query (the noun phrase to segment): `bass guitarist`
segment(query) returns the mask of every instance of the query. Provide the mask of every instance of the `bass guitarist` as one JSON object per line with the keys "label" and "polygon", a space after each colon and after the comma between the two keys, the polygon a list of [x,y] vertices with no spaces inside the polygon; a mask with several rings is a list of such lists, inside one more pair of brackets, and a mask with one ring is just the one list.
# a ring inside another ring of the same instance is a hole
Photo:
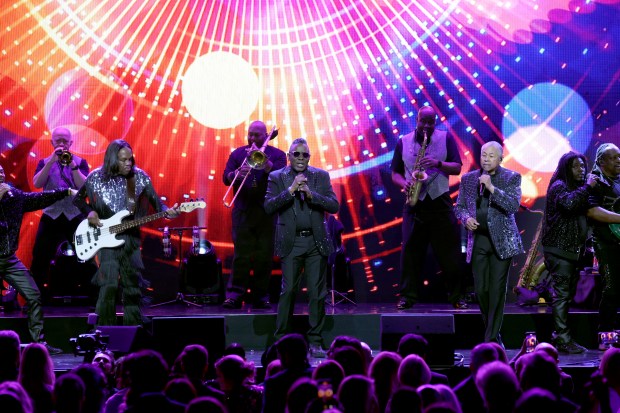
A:
{"label": "bass guitarist", "polygon": [[[158,212],[165,211],[165,218],[176,218],[179,214],[176,203],[170,210],[163,204],[154,189],[150,177],[143,171],[135,166],[135,161],[131,147],[125,140],[114,140],[106,149],[103,166],[93,171],[75,197],[74,203],[88,218],[89,224],[94,227],[103,227],[101,219],[108,219],[120,211],[128,210],[134,218],[144,217],[148,213],[149,205]],[[124,305],[123,325],[139,325],[143,323],[141,306],[142,288],[146,287],[142,274],[144,267],[141,256],[140,247],[141,242],[139,228],[134,228],[117,235],[126,242],[119,247],[102,249],[98,252],[99,268],[92,282],[100,287],[96,308],[98,319],[98,325],[116,325],[116,299],[119,282],[123,288],[122,293],[122,301]]]}
{"label": "bass guitarist", "polygon": [[599,263],[599,269],[603,282],[603,288],[599,310],[599,332],[608,332],[620,328],[617,318],[617,310],[620,305],[620,237],[613,234],[620,222],[620,216],[618,208],[620,204],[620,149],[615,145],[608,142],[599,146],[597,150],[595,163],[592,173],[596,178],[597,183],[591,190],[587,215],[591,222],[593,229],[595,253]]}

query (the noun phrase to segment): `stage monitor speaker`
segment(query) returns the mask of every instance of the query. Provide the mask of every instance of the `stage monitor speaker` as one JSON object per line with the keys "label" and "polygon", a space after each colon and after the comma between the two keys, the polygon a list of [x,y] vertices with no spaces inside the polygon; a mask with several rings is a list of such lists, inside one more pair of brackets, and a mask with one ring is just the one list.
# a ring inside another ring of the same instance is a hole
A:
{"label": "stage monitor speaker", "polygon": [[452,314],[396,314],[392,315],[382,315],[381,320],[381,351],[396,351],[400,340],[403,335],[410,333],[421,335],[429,342],[429,350],[426,359],[429,366],[452,366],[454,363],[455,342],[454,337],[455,331],[454,318]]}
{"label": "stage monitor speaker", "polygon": [[225,318],[216,316],[214,317],[152,317],[152,330],[155,347],[160,352],[171,365],[184,348],[186,346],[190,344],[200,344],[208,349],[210,365],[222,355],[225,348]]}
{"label": "stage monitor speaker", "polygon": [[140,326],[100,326],[96,328],[100,330],[103,336],[108,336],[107,349],[116,354],[125,354],[143,349],[152,347],[152,341],[150,335]]}

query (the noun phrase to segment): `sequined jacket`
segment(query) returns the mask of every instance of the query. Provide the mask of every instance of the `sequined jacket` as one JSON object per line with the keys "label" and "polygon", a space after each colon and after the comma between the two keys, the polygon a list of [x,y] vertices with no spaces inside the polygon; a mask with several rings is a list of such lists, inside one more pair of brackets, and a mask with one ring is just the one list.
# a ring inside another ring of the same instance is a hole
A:
{"label": "sequined jacket", "polygon": [[[294,206],[294,196],[289,193],[288,189],[294,181],[296,173],[288,166],[270,173],[264,205],[265,211],[269,214],[277,213],[277,220],[274,252],[277,256],[283,257],[289,254],[293,247],[296,231],[296,212]],[[309,166],[304,173],[307,178],[307,184],[312,193],[312,200],[306,199],[306,203],[310,209],[310,217],[314,240],[321,255],[328,256],[334,251],[334,245],[328,230],[325,216],[326,212],[334,214],[339,211],[339,203],[333,190],[328,172],[314,167]]]}
{"label": "sequined jacket", "polygon": [[[102,169],[98,168],[91,172],[75,197],[74,203],[86,217],[92,210],[96,211],[100,219],[106,219],[123,210],[128,209],[127,190],[127,178],[121,175],[112,176],[108,180],[104,177]],[[136,179],[135,185],[136,201],[135,211],[132,217],[137,218],[147,216],[150,204],[157,213],[167,209],[155,192],[150,177],[140,169],[134,166],[134,171]],[[135,247],[139,244],[140,233],[139,228],[133,228],[120,235],[128,241],[126,247]],[[87,197],[89,202],[85,202]]]}
{"label": "sequined jacket", "polygon": [[18,248],[19,236],[24,213],[39,210],[48,206],[68,196],[67,189],[58,189],[49,191],[37,192],[24,192],[13,187],[10,192],[12,196],[5,194],[0,201],[0,255],[4,256],[12,254],[16,252]]}
{"label": "sequined jacket", "polygon": [[[498,255],[502,259],[506,259],[524,252],[521,238],[515,220],[514,214],[518,211],[521,197],[521,175],[513,171],[499,167],[496,173],[490,177],[495,190],[489,197],[488,219],[487,223],[491,240]],[[479,193],[479,182],[480,170],[476,170],[462,175],[455,213],[464,226],[469,217],[476,218],[476,204]],[[473,247],[474,235],[473,231],[468,231],[467,256],[467,262],[471,261]]]}
{"label": "sequined jacket", "polygon": [[585,216],[589,206],[588,198],[590,193],[587,185],[571,190],[564,181],[558,180],[550,186],[547,195],[544,223],[542,233],[542,244],[545,252],[551,253],[575,261],[579,258],[579,254],[585,243],[587,225]]}

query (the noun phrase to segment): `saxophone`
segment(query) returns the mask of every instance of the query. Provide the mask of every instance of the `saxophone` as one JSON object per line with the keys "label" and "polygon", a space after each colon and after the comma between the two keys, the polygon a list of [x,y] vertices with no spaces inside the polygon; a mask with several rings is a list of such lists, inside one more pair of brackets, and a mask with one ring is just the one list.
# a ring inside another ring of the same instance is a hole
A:
{"label": "saxophone", "polygon": [[537,284],[541,275],[546,268],[543,260],[536,260],[539,250],[541,239],[542,228],[544,221],[544,215],[539,224],[533,241],[527,256],[526,261],[519,276],[518,281],[513,291],[519,295],[518,288],[524,288],[532,291]]}
{"label": "saxophone", "polygon": [[416,205],[418,201],[422,185],[428,178],[428,176],[424,169],[420,164],[425,155],[426,150],[428,143],[428,139],[426,130],[424,130],[424,138],[417,155],[411,175],[412,182],[407,193],[406,202],[407,205],[412,207]]}

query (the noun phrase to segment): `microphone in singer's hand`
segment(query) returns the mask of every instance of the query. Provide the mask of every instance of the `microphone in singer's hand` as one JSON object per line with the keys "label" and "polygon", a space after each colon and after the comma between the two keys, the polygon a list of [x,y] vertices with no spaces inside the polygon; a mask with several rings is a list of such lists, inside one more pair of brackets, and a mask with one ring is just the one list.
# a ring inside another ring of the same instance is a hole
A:
{"label": "microphone in singer's hand", "polygon": [[[484,191],[486,187],[483,183],[480,183],[479,196],[483,196],[484,192]],[[484,175],[488,175],[488,172],[485,170],[483,170],[480,175],[480,176]]]}
{"label": "microphone in singer's hand", "polygon": [[300,198],[300,199],[303,203],[305,200],[305,193],[302,191],[298,189],[299,194]]}

